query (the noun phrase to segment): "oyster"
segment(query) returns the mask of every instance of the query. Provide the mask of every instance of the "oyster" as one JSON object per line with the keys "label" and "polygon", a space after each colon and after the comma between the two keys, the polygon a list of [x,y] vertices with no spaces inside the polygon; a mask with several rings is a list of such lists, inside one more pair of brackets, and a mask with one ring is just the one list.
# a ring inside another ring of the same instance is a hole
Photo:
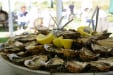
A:
{"label": "oyster", "polygon": [[50,67],[59,65],[63,65],[64,64],[64,60],[60,58],[56,57],[51,59],[47,62],[47,66]]}
{"label": "oyster", "polygon": [[24,47],[30,46],[34,46],[38,45],[38,42],[36,41],[32,41],[28,42],[24,44],[26,46]]}
{"label": "oyster", "polygon": [[76,38],[74,42],[77,44],[86,45],[88,42],[90,38],[78,38],[77,40]]}
{"label": "oyster", "polygon": [[98,72],[98,71],[101,72],[105,72],[110,70],[111,66],[107,63],[102,62],[92,61],[93,62],[89,62],[90,68],[91,71]]}
{"label": "oyster", "polygon": [[90,48],[91,46],[90,47],[91,43],[92,43],[96,41],[96,40],[89,37],[85,38],[81,38],[73,39],[73,42],[72,49],[78,49],[78,50],[82,48],[83,47]]}
{"label": "oyster", "polygon": [[36,36],[38,35],[34,34],[30,34],[24,35],[26,34],[22,35],[21,35],[13,37],[13,39],[18,41],[26,43],[24,42],[28,42],[36,40]]}
{"label": "oyster", "polygon": [[110,53],[112,50],[113,49],[105,46],[103,46],[96,44],[91,44],[92,50],[96,53],[100,53],[98,54],[105,53]]}
{"label": "oyster", "polygon": [[47,60],[48,60],[48,57],[45,55],[38,55],[40,56],[36,56],[31,59],[25,60],[24,63],[25,66],[32,69],[41,69],[39,68],[45,65]]}
{"label": "oyster", "polygon": [[51,31],[47,28],[41,28],[43,27],[39,28],[38,27],[38,32],[42,34],[46,35]]}
{"label": "oyster", "polygon": [[109,64],[112,68],[113,66],[113,57],[108,57],[110,58],[102,58],[98,59],[97,63],[98,62],[103,62]]}
{"label": "oyster", "polygon": [[30,46],[25,47],[25,49],[34,54],[39,54],[39,53],[44,51],[45,50],[43,45],[38,45],[34,46],[28,45]]}
{"label": "oyster", "polygon": [[15,58],[21,58],[15,54],[7,54],[7,55],[11,61]]}
{"label": "oyster", "polygon": [[55,34],[58,36],[62,36],[66,39],[72,39],[79,38],[80,37],[80,33],[74,30],[67,30],[69,31],[65,30],[60,30]]}
{"label": "oyster", "polygon": [[25,49],[21,49],[15,46],[6,46],[8,47],[4,47],[3,50],[5,53],[16,53],[20,51],[23,51]]}
{"label": "oyster", "polygon": [[64,57],[67,57],[69,58],[72,57],[70,58],[78,56],[78,51],[77,50],[67,49],[61,49],[60,52],[61,50],[61,55],[62,53]]}
{"label": "oyster", "polygon": [[9,59],[11,61],[17,64],[23,64],[25,60],[32,58],[32,56],[26,57],[21,57],[15,54],[7,54],[7,56]]}
{"label": "oyster", "polygon": [[45,44],[47,45],[44,45],[45,50],[50,53],[53,53],[59,56],[60,54],[60,57],[75,57],[79,54],[78,53],[76,50],[70,49],[64,49],[60,48],[60,49],[53,47],[50,43],[50,45]]}
{"label": "oyster", "polygon": [[79,52],[79,56],[82,61],[87,61],[96,60],[98,58],[99,54],[96,54],[92,52],[93,51],[86,49],[88,48],[82,48]]}
{"label": "oyster", "polygon": [[64,68],[64,60],[58,57],[53,57],[55,58],[52,58],[48,61],[46,66],[49,71],[52,72],[61,72]]}
{"label": "oyster", "polygon": [[11,42],[11,39],[10,42],[5,43],[3,47],[3,51],[6,52],[13,53],[14,52],[23,51],[24,49],[24,44],[22,42],[16,41],[16,40]]}
{"label": "oyster", "polygon": [[22,42],[16,41],[14,43],[15,46],[20,48],[24,48],[24,44]]}
{"label": "oyster", "polygon": [[99,45],[111,48],[113,48],[113,38],[107,38],[109,39],[98,40],[97,42]]}
{"label": "oyster", "polygon": [[70,72],[78,73],[83,71],[83,70],[87,65],[88,64],[84,62],[74,61],[68,61],[65,66],[69,71]]}
{"label": "oyster", "polygon": [[91,37],[91,38],[99,40],[110,38],[108,37],[113,33],[108,33],[107,31],[103,31],[103,32],[95,34],[92,36]]}

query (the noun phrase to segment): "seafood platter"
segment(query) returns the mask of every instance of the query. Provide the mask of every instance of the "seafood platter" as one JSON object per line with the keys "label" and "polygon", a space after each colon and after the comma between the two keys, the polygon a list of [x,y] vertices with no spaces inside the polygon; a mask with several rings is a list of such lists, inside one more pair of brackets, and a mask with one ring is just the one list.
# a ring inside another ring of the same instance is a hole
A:
{"label": "seafood platter", "polygon": [[99,73],[105,73],[102,75],[109,73],[113,71],[113,37],[110,37],[111,33],[109,33],[106,31],[104,31],[100,33],[93,32],[90,30],[86,29],[86,33],[82,31],[82,28],[78,28],[78,30],[72,30],[74,29],[66,30],[65,29],[56,31],[45,29],[47,30],[41,30],[36,33],[28,34],[23,34],[12,37],[8,39],[8,41],[0,45],[0,54],[3,61],[11,67],[14,71],[19,73],[21,75],[64,75],[64,74],[69,75],[97,75],[95,74],[99,75]]}

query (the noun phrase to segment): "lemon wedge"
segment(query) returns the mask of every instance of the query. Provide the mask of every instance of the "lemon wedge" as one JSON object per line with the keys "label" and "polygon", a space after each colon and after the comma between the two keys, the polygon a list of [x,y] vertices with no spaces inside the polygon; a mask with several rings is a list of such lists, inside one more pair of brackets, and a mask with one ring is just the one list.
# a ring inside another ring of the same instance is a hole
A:
{"label": "lemon wedge", "polygon": [[57,39],[57,37],[53,40],[53,44],[57,47],[59,48],[63,46],[62,45],[60,42],[61,39],[63,39],[63,36],[61,36],[59,37]]}
{"label": "lemon wedge", "polygon": [[86,37],[91,36],[92,32],[92,29],[90,27],[86,26],[80,26],[77,30],[82,36]]}
{"label": "lemon wedge", "polygon": [[52,43],[52,42],[54,38],[54,36],[52,32],[47,35],[39,34],[36,38],[37,42],[41,44],[48,44]]}
{"label": "lemon wedge", "polygon": [[65,49],[70,49],[72,46],[73,40],[71,39],[60,39],[61,44],[62,44]]}

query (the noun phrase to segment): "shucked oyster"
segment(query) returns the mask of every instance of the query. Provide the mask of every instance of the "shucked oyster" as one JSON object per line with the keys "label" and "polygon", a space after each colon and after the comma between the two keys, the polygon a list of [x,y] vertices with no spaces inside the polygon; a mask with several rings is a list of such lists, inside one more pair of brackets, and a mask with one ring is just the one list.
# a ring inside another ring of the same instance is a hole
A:
{"label": "shucked oyster", "polygon": [[14,46],[7,46],[9,47],[4,47],[2,50],[6,53],[15,53],[18,52],[23,50],[19,48]]}
{"label": "shucked oyster", "polygon": [[67,65],[65,66],[69,71],[70,72],[78,73],[84,71],[82,70],[86,67],[87,63],[83,62],[73,61],[69,61],[65,64]]}
{"label": "shucked oyster", "polygon": [[110,58],[101,58],[96,62],[103,62],[109,64],[112,68],[113,66],[113,57],[108,57]]}
{"label": "shucked oyster", "polygon": [[29,59],[33,57],[32,56],[26,57],[21,57],[15,54],[7,54],[8,59],[13,62],[19,64],[25,63],[24,62],[24,61]]}
{"label": "shucked oyster", "polygon": [[28,67],[32,69],[38,69],[43,66],[44,66],[46,62],[48,59],[49,58],[45,55],[38,55],[40,56],[36,56],[31,59],[27,60],[25,60],[24,64],[27,68]]}
{"label": "shucked oyster", "polygon": [[50,67],[52,67],[62,65],[64,64],[64,60],[60,58],[56,57],[51,59],[47,62],[47,66]]}
{"label": "shucked oyster", "polygon": [[64,60],[58,57],[53,57],[55,58],[52,58],[46,62],[45,67],[46,65],[47,70],[49,70],[51,72],[59,72],[63,70],[64,68]]}
{"label": "shucked oyster", "polygon": [[63,57],[68,58],[72,58],[78,56],[78,51],[77,50],[69,49],[58,49],[60,50],[56,50],[57,54],[61,54],[62,56]]}
{"label": "shucked oyster", "polygon": [[43,51],[45,50],[43,45],[33,45],[35,46],[30,45],[28,46],[26,46],[25,49],[34,54],[38,54]]}
{"label": "shucked oyster", "polygon": [[101,72],[105,72],[110,70],[111,66],[107,63],[103,62],[98,62],[100,61],[96,62],[98,61],[91,61],[93,62],[89,62],[91,72],[92,71],[99,72],[97,71]]}
{"label": "shucked oyster", "polygon": [[102,32],[98,34],[98,33],[93,35],[92,37],[91,35],[91,38],[99,40],[110,38],[108,37],[113,33],[109,33],[106,31],[104,31]]}
{"label": "shucked oyster", "polygon": [[86,48],[82,48],[79,53],[79,56],[82,61],[88,61],[95,60],[99,55],[94,53]]}
{"label": "shucked oyster", "polygon": [[99,45],[111,48],[113,48],[113,38],[106,38],[108,39],[98,40],[97,41],[97,42]]}
{"label": "shucked oyster", "polygon": [[51,45],[46,45],[48,44],[44,45],[45,50],[48,52],[52,54],[52,53],[58,55],[60,55],[62,57],[66,57],[67,58],[71,57],[75,57],[79,54],[78,53],[76,50],[70,49],[59,49],[55,48]]}
{"label": "shucked oyster", "polygon": [[37,35],[35,34],[25,34],[27,35],[23,34],[25,35],[20,35],[12,37],[7,41],[8,44],[12,44],[14,41],[18,41],[23,43],[27,42],[34,41]]}
{"label": "shucked oyster", "polygon": [[100,53],[98,54],[103,53],[110,53],[112,49],[113,48],[105,47],[107,46],[103,46],[96,44],[91,44],[92,50],[96,53]]}
{"label": "shucked oyster", "polygon": [[80,37],[80,33],[74,30],[67,30],[69,31],[65,30],[60,30],[55,34],[58,36],[62,36],[66,39],[74,39]]}
{"label": "shucked oyster", "polygon": [[15,40],[15,41],[8,43],[10,42],[5,43],[3,47],[3,51],[9,53],[15,53],[20,51],[24,51],[24,44],[21,42]]}
{"label": "shucked oyster", "polygon": [[37,35],[33,34],[34,35],[28,35],[30,34],[26,35],[22,35],[15,37],[15,40],[17,40],[21,42],[25,42],[34,41]]}

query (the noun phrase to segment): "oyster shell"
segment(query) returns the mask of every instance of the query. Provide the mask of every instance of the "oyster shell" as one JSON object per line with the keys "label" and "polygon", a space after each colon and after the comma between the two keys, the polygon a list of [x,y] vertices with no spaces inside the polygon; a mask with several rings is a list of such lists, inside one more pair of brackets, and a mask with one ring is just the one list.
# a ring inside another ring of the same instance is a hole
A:
{"label": "oyster shell", "polygon": [[82,61],[87,61],[96,60],[98,58],[99,54],[96,54],[94,53],[90,50],[86,48],[82,48],[79,52],[79,56]]}
{"label": "oyster shell", "polygon": [[80,37],[80,33],[74,30],[67,30],[69,31],[65,30],[60,30],[55,34],[58,36],[62,36],[66,39],[74,39]]}
{"label": "oyster shell", "polygon": [[25,60],[32,58],[32,56],[26,57],[21,57],[15,54],[7,54],[8,57],[10,61],[11,61],[17,64],[23,64]]}
{"label": "oyster shell", "polygon": [[109,64],[112,68],[113,66],[113,57],[108,57],[110,58],[102,58],[98,59],[97,63],[98,62],[103,62]]}
{"label": "oyster shell", "polygon": [[36,56],[31,59],[25,60],[24,65],[29,68],[34,69],[38,69],[46,64],[46,62],[48,59],[49,58],[45,55],[39,55],[41,56]]}
{"label": "oyster shell", "polygon": [[38,45],[34,46],[28,45],[30,46],[25,47],[25,49],[34,54],[39,54],[39,53],[44,51],[45,50],[43,45]]}
{"label": "oyster shell", "polygon": [[64,69],[64,60],[58,57],[53,57],[55,58],[51,58],[46,64],[48,65],[46,65],[47,69],[51,72],[62,72]]}
{"label": "oyster shell", "polygon": [[113,33],[108,33],[107,31],[103,31],[103,32],[95,34],[92,36],[91,37],[91,38],[99,40],[110,38],[108,37]]}
{"label": "oyster shell", "polygon": [[83,71],[83,70],[86,66],[88,64],[84,62],[72,61],[68,61],[65,66],[69,71],[70,72],[78,73]]}
{"label": "oyster shell", "polygon": [[102,62],[92,61],[93,62],[89,62],[90,68],[91,71],[98,72],[98,71],[101,72],[105,72],[110,70],[111,66],[107,63]]}
{"label": "oyster shell", "polygon": [[25,47],[30,46],[34,46],[38,45],[38,42],[36,41],[29,41],[31,42],[27,42],[23,45],[25,45]]}
{"label": "oyster shell", "polygon": [[19,35],[12,38],[13,39],[24,43],[27,42],[33,41],[36,40],[36,36],[38,35],[34,34],[30,34],[24,35],[26,34],[22,35]]}
{"label": "oyster shell", "polygon": [[15,46],[6,46],[8,47],[4,47],[3,50],[4,52],[9,53],[16,53],[20,51],[23,51],[25,49],[21,49]]}
{"label": "oyster shell", "polygon": [[56,48],[51,45],[46,45],[48,44],[44,45],[44,49],[45,48],[47,52],[50,52],[55,54],[59,56],[60,54],[60,57],[75,57],[79,54],[78,53],[76,50],[70,49],[65,49],[59,48],[61,49]]}
{"label": "oyster shell", "polygon": [[54,66],[63,65],[64,64],[64,60],[60,58],[56,57],[51,59],[47,62],[47,66],[50,67]]}
{"label": "oyster shell", "polygon": [[39,28],[38,27],[38,32],[42,34],[46,35],[51,31],[47,28],[41,28],[43,27]]}
{"label": "oyster shell", "polygon": [[62,49],[60,50],[64,57],[66,57],[70,58],[78,56],[78,51],[77,50],[67,49]]}
{"label": "oyster shell", "polygon": [[96,53],[100,53],[98,54],[105,53],[110,53],[112,50],[113,49],[105,46],[103,46],[96,44],[91,44],[92,50]]}
{"label": "oyster shell", "polygon": [[113,48],[113,38],[107,38],[109,39],[98,40],[97,42],[99,45],[111,48]]}
{"label": "oyster shell", "polygon": [[14,43],[15,46],[20,48],[24,48],[24,44],[22,42],[16,41]]}

